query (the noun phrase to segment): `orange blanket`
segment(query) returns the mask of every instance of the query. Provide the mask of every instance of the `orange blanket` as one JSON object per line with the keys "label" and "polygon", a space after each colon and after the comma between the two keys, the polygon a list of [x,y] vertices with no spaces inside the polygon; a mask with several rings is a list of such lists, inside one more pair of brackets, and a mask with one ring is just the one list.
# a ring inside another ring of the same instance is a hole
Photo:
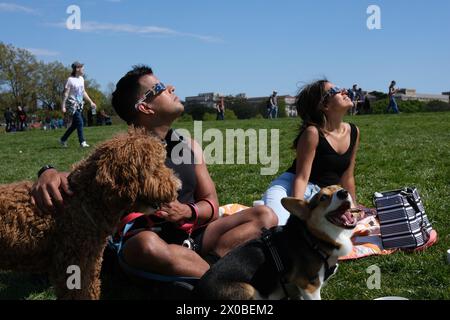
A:
{"label": "orange blanket", "polygon": [[[352,241],[354,245],[351,253],[346,256],[339,258],[339,260],[352,260],[375,255],[387,255],[395,252],[399,249],[393,249],[387,250],[383,248],[381,237],[379,222],[375,214],[377,212],[373,209],[363,208],[368,213],[367,217],[359,221],[358,222],[353,232]],[[250,208],[246,206],[238,204],[227,204],[219,208],[221,216],[231,215],[245,209]],[[424,250],[437,242],[438,238],[436,231],[434,229],[431,233],[429,241],[424,245],[411,251],[419,251]]]}

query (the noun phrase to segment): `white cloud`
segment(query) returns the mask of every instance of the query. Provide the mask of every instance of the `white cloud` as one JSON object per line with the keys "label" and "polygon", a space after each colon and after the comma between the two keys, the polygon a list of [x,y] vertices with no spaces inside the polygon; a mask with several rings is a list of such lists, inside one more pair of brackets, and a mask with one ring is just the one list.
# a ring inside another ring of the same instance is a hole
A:
{"label": "white cloud", "polygon": [[28,48],[25,50],[27,50],[33,54],[37,56],[58,56],[61,54],[58,52],[45,49],[33,48]]}
{"label": "white cloud", "polygon": [[32,8],[19,5],[11,3],[0,2],[0,12],[18,12],[30,14],[36,14],[37,12],[36,10]]}
{"label": "white cloud", "polygon": [[[194,38],[206,42],[214,42],[219,43],[224,41],[217,37],[212,36],[181,32],[168,28],[156,26],[140,26],[128,24],[121,24],[103,23],[92,21],[87,22],[82,22],[81,29],[76,31],[93,33],[95,32],[100,33],[104,32],[117,33],[126,33],[139,35],[146,36],[177,36]],[[66,28],[66,23],[47,24],[54,27],[61,27]]]}
{"label": "white cloud", "polygon": [[140,34],[152,34],[175,35],[179,33],[175,31],[167,28],[153,26],[143,26],[143,27],[127,24],[112,24],[108,23],[88,22],[83,22],[80,31],[87,32],[103,31],[118,32]]}

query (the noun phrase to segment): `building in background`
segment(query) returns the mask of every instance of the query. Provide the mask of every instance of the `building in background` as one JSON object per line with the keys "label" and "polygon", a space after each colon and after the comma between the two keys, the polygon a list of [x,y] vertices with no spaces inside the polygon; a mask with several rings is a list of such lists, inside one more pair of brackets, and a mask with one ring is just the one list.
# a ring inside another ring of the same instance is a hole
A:
{"label": "building in background", "polygon": [[208,108],[213,108],[214,110],[216,101],[218,100],[221,95],[220,93],[210,92],[212,93],[201,93],[196,96],[186,97],[185,100],[185,107],[193,106],[194,105],[202,105]]}
{"label": "building in background", "polygon": [[[215,104],[219,97],[224,95],[219,93],[211,92],[209,93],[201,93],[196,96],[191,96],[185,98],[184,104],[187,111],[192,106],[202,105],[208,108],[215,109]],[[295,105],[295,97],[288,95],[283,96],[278,96],[279,101],[284,101],[286,113],[286,116],[291,117],[297,117],[297,111]],[[242,99],[246,99],[250,105],[256,106],[265,105],[270,96],[258,97],[253,97],[247,98],[246,93],[241,93],[234,96],[234,98]]]}
{"label": "building in background", "polygon": [[435,101],[436,100],[444,102],[449,102],[449,96],[444,93],[440,95],[441,94],[426,94],[418,93],[417,94],[416,89],[400,89],[396,95],[395,94],[395,98],[401,101],[408,101],[415,100],[425,102]]}
{"label": "building in background", "polygon": [[[448,103],[450,98],[450,92],[444,92],[441,94],[427,94],[417,93],[415,89],[400,89],[395,96],[399,101],[405,101],[416,100],[424,102],[428,102],[436,100]],[[201,93],[196,96],[186,97],[184,104],[187,110],[192,106],[202,105],[208,108],[215,109],[216,103],[220,96],[226,96],[216,92],[211,92],[209,93]],[[288,95],[278,96],[279,101],[283,101],[285,106],[286,117],[297,117],[297,112],[295,103],[296,97]],[[241,93],[234,96],[236,98],[246,99],[250,105],[257,106],[266,105],[266,104],[270,96],[256,97],[247,97],[245,93]],[[362,92],[371,103],[375,101],[380,98],[365,91]]]}

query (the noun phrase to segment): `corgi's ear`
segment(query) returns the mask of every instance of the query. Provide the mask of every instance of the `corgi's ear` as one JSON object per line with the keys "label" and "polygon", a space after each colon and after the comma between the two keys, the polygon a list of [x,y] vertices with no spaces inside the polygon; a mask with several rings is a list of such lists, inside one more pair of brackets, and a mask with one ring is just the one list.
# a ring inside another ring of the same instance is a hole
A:
{"label": "corgi's ear", "polygon": [[281,202],[284,208],[292,214],[296,216],[300,219],[305,221],[309,218],[310,214],[310,210],[308,206],[308,202],[295,198],[290,197],[286,197],[281,200]]}

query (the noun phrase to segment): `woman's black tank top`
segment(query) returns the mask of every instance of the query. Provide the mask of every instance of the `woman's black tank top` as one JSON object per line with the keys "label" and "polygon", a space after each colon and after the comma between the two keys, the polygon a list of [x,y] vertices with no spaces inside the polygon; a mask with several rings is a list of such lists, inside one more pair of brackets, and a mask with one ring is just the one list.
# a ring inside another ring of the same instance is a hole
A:
{"label": "woman's black tank top", "polygon": [[[350,137],[350,145],[347,151],[342,155],[337,153],[323,135],[319,135],[319,142],[316,151],[315,157],[313,161],[309,182],[317,185],[322,188],[331,185],[339,184],[343,174],[349,167],[353,151],[357,138],[357,129],[355,125],[350,123],[351,130]],[[291,167],[286,171],[291,173],[296,174],[296,158]]]}

